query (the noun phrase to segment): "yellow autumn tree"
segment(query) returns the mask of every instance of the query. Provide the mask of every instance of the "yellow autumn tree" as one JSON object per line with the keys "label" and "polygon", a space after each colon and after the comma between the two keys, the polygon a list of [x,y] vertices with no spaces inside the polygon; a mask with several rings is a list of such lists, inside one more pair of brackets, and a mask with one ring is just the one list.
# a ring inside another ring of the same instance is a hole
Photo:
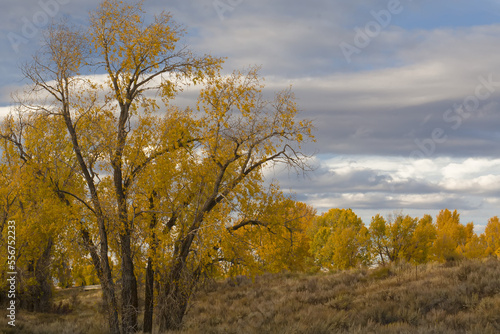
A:
{"label": "yellow autumn tree", "polygon": [[317,217],[310,231],[311,245],[311,252],[316,262],[321,268],[330,269],[344,269],[353,268],[362,265],[366,265],[370,263],[369,245],[369,237],[368,230],[364,225],[361,219],[350,209],[332,209],[327,212]]}
{"label": "yellow autumn tree", "polygon": [[[300,219],[312,213],[282,194],[277,185],[265,186],[264,169],[279,163],[302,170],[307,169],[307,157],[301,154],[300,144],[312,139],[310,121],[297,119],[297,109],[291,89],[285,89],[268,100],[264,96],[257,67],[223,76],[218,73],[223,60],[206,55],[197,56],[181,45],[182,29],[165,13],[158,14],[151,23],[146,23],[141,2],[130,5],[119,1],[105,0],[90,16],[89,31],[81,31],[63,22],[51,25],[46,32],[43,46],[22,70],[30,84],[24,92],[18,94],[16,114],[7,119],[2,136],[26,174],[18,176],[28,210],[23,212],[12,206],[8,187],[2,190],[4,214],[2,220],[17,216],[27,234],[40,232],[40,238],[33,241],[33,255],[38,246],[44,258],[54,257],[61,267],[69,266],[82,283],[87,281],[89,267],[75,261],[79,253],[85,251],[85,261],[92,264],[101,284],[110,333],[132,333],[138,330],[138,284],[145,282],[144,332],[152,332],[154,297],[161,331],[179,328],[192,292],[203,277],[245,266],[248,272],[299,268],[301,259],[291,255],[307,253],[307,238],[302,234],[307,223]],[[170,100],[185,84],[205,84],[195,109],[180,109],[170,105]],[[67,279],[67,270],[53,271],[63,280]],[[64,254],[56,250],[70,247],[64,242],[77,244]]]}
{"label": "yellow autumn tree", "polygon": [[[192,145],[185,145],[182,149],[163,156],[157,160],[158,164],[149,166],[146,172],[158,181],[150,184],[147,196],[153,195],[154,211],[164,215],[163,224],[154,223],[150,239],[156,257],[159,291],[158,295],[160,330],[179,328],[194,287],[202,276],[224,265],[224,270],[241,267],[243,263],[254,268],[248,271],[255,272],[260,260],[274,254],[290,258],[284,247],[290,240],[290,232],[297,228],[300,217],[292,217],[297,212],[276,186],[265,187],[264,168],[281,163],[303,170],[307,168],[307,159],[300,151],[300,143],[312,138],[310,121],[296,119],[297,111],[293,95],[290,89],[278,92],[272,100],[265,99],[262,92],[262,81],[258,74],[258,68],[254,67],[246,71],[235,71],[230,75],[211,78],[201,92],[196,112],[197,116],[189,132]],[[256,242],[260,236],[281,247],[285,254],[277,252],[269,244]]]}
{"label": "yellow autumn tree", "polygon": [[[258,220],[259,224],[252,223],[245,226],[233,225],[229,231],[232,238],[226,240],[226,246],[221,248],[225,254],[231,254],[233,260],[226,264],[230,275],[240,274],[253,275],[260,272],[280,272],[284,271],[303,272],[312,269],[313,265],[312,258],[309,253],[310,242],[307,232],[313,221],[316,212],[312,207],[285,197],[278,193],[273,196],[269,196],[266,201],[260,201],[261,211]],[[240,242],[242,247],[236,252],[229,252],[237,244],[237,240],[244,240],[245,244]],[[227,248],[230,244],[232,248]]]}
{"label": "yellow autumn tree", "polygon": [[[23,69],[25,75],[32,84],[17,102],[25,114],[33,113],[62,122],[67,146],[72,152],[69,162],[85,185],[83,195],[70,187],[62,187],[57,191],[62,197],[75,199],[86,211],[82,216],[78,230],[101,281],[111,333],[128,333],[138,331],[137,316],[138,311],[137,282],[133,254],[136,247],[134,238],[133,209],[129,205],[130,190],[145,167],[166,152],[181,147],[178,143],[173,147],[152,147],[143,140],[144,147],[129,144],[129,139],[141,137],[142,128],[136,128],[136,120],[159,109],[159,102],[145,93],[151,91],[166,104],[184,84],[196,83],[215,73],[222,60],[206,56],[197,56],[178,44],[183,32],[166,13],[158,14],[151,24],[146,24],[141,2],[130,5],[119,1],[105,1],[90,15],[90,31],[79,31],[63,23],[51,25],[45,34],[45,39],[41,49]],[[119,268],[122,282],[121,297],[122,306],[118,307],[117,291],[109,255],[110,248],[114,251],[120,260]],[[104,83],[84,73],[100,71],[104,70]]]}
{"label": "yellow autumn tree", "polygon": [[389,251],[389,240],[387,230],[387,224],[385,219],[379,214],[373,216],[369,227],[370,245],[370,251],[372,259],[377,263],[379,263],[382,265],[386,265],[389,261],[387,254]]}
{"label": "yellow autumn tree", "polygon": [[475,232],[468,239],[466,244],[460,248],[460,254],[469,259],[475,259],[485,257],[487,254],[487,245],[486,240],[483,235],[478,236]]}
{"label": "yellow autumn tree", "polygon": [[61,187],[67,186],[73,188],[76,194],[83,184],[74,172],[73,166],[67,164],[68,154],[72,151],[68,148],[64,132],[64,124],[57,120],[44,118],[36,114],[27,115],[19,114],[15,123],[12,116],[7,117],[2,124],[1,135],[3,139],[3,153],[2,168],[10,169],[11,184],[1,188],[15,195],[15,200],[9,204],[16,209],[9,212],[10,218],[16,221],[17,242],[22,251],[17,259],[20,284],[20,301],[27,309],[40,311],[49,310],[52,287],[51,260],[64,252],[71,244],[68,239],[61,238],[65,231],[72,231],[75,213],[71,205],[72,200],[66,200],[60,191]]}
{"label": "yellow autumn tree", "polygon": [[457,259],[461,257],[460,251],[460,247],[465,245],[467,242],[467,230],[465,226],[460,223],[460,216],[457,210],[452,211],[445,209],[439,212],[436,219],[436,225],[437,235],[433,245],[433,250],[434,258],[439,261],[448,261]]}
{"label": "yellow autumn tree", "polygon": [[432,257],[432,247],[435,240],[437,236],[436,228],[430,215],[424,215],[418,222],[416,226],[412,236],[411,245],[407,251],[408,259],[416,264],[420,264],[425,263],[430,261]]}
{"label": "yellow autumn tree", "polygon": [[372,221],[369,228],[369,233],[371,240],[371,249],[372,255],[379,263],[383,265],[403,260],[410,262],[419,262],[429,252],[426,248],[429,242],[428,238],[432,238],[432,219],[429,221],[425,216],[422,220],[398,213],[394,215],[390,215],[388,221],[379,215],[372,217]]}
{"label": "yellow autumn tree", "polygon": [[496,254],[498,257],[500,253],[500,221],[498,216],[493,216],[495,217],[490,218],[486,227],[484,235],[487,246],[486,254],[491,255]]}

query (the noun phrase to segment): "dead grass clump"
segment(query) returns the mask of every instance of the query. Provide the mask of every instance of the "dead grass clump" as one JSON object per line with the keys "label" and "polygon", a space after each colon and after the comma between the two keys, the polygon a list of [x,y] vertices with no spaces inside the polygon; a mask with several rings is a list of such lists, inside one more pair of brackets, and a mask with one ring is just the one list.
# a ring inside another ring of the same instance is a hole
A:
{"label": "dead grass clump", "polygon": [[498,332],[500,332],[500,295],[498,294],[493,297],[487,297],[481,300],[481,302],[477,306],[473,315],[479,319],[481,323],[486,323],[490,325],[494,329]]}

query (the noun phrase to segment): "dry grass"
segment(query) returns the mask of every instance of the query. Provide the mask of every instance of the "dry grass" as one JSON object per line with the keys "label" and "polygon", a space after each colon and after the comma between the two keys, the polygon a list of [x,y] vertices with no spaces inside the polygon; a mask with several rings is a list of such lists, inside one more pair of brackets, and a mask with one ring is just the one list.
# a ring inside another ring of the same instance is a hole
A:
{"label": "dry grass", "polygon": [[107,332],[107,321],[104,315],[101,302],[101,290],[84,291],[79,288],[72,288],[70,289],[60,290],[55,292],[54,306],[51,313],[32,313],[21,310],[17,310],[15,328],[7,325],[6,321],[0,324],[0,333],[6,333],[55,334],[102,334]]}
{"label": "dry grass", "polygon": [[[485,261],[468,261],[451,265],[431,264],[420,266],[416,275],[414,266],[404,266],[313,275],[295,274],[265,275],[258,277],[254,281],[244,278],[213,283],[197,293],[186,316],[183,330],[175,333],[249,333],[428,333],[475,333],[479,334],[500,333],[500,260],[489,259]],[[27,333],[104,333],[106,321],[98,312],[96,292],[82,292],[79,304],[71,314],[65,315],[22,314],[17,323],[24,324]],[[58,298],[70,300],[71,296],[64,297],[59,294]]]}
{"label": "dry grass", "polygon": [[184,333],[472,333],[500,333],[500,261],[491,259],[487,261],[469,261],[454,265],[425,265],[419,267],[416,276],[415,267],[407,266],[362,270],[312,276],[300,275],[269,275],[258,277],[254,283],[245,283],[235,287],[227,283],[218,283],[198,293],[185,320]]}

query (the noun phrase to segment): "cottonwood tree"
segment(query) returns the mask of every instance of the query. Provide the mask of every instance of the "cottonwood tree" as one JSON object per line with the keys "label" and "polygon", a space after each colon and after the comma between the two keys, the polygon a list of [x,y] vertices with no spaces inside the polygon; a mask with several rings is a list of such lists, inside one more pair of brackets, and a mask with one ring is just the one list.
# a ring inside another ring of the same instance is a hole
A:
{"label": "cottonwood tree", "polygon": [[280,272],[284,271],[295,272],[302,272],[313,271],[317,268],[314,264],[314,260],[310,254],[310,240],[308,232],[312,225],[317,211],[304,203],[294,201],[293,199],[287,198],[278,199],[270,198],[274,201],[268,204],[266,210],[261,213],[262,219],[266,224],[263,226],[255,226],[251,225],[244,229],[241,229],[238,236],[243,239],[253,243],[255,251],[249,256],[253,261],[258,261],[256,266],[248,266],[245,264],[244,268],[251,267],[255,267],[260,272]]}
{"label": "cottonwood tree", "polygon": [[[425,253],[425,247],[428,243],[426,239],[419,240],[420,236],[427,238],[428,226],[428,218],[421,220],[418,235],[414,234],[419,223],[417,218],[413,218],[408,215],[398,214],[394,215],[390,215],[388,221],[379,215],[374,216],[370,225],[369,230],[371,241],[371,249],[374,256],[379,259],[379,261],[383,266],[387,263],[393,263],[403,259],[407,261],[413,261],[421,251]],[[430,224],[433,223],[431,218]]]}
{"label": "cottonwood tree", "polygon": [[3,150],[2,168],[10,179],[10,183],[3,183],[2,191],[7,191],[11,194],[15,194],[9,204],[16,209],[8,213],[11,219],[15,219],[19,254],[17,260],[20,282],[21,302],[30,311],[46,311],[50,309],[52,287],[50,267],[52,257],[68,247],[61,236],[64,230],[71,230],[68,223],[74,214],[69,201],[67,205],[61,205],[60,187],[72,187],[76,193],[82,184],[77,178],[72,166],[67,163],[68,154],[67,139],[64,134],[64,123],[55,119],[47,119],[36,114],[25,115],[21,113],[14,119],[13,115],[4,119],[0,135],[3,139],[2,152]]}
{"label": "cottonwood tree", "polygon": [[414,232],[417,225],[418,219],[406,215],[398,214],[390,218],[388,224],[389,250],[387,254],[388,257],[391,262],[395,262],[400,259],[404,259],[409,262],[413,256],[412,252],[414,247],[412,245]]}
{"label": "cottonwood tree", "polygon": [[[127,162],[127,138],[131,130],[130,122],[139,107],[147,112],[156,108],[156,101],[145,96],[146,91],[154,90],[166,102],[180,89],[180,82],[194,82],[201,80],[220,66],[220,60],[208,56],[196,57],[188,50],[176,45],[182,34],[180,28],[173,24],[169,15],[160,13],[150,25],[145,26],[140,3],[132,6],[124,5],[115,1],[106,1],[91,16],[91,49],[100,61],[95,65],[104,67],[107,73],[107,84],[111,92],[107,97],[113,100],[117,113],[117,118],[114,123],[115,128],[113,146],[108,156],[113,176],[113,183],[118,217],[122,276],[122,326],[124,332],[137,330],[137,286],[131,249],[131,241],[132,229],[127,202],[128,192],[138,173],[155,158],[177,147],[170,147],[152,152],[147,157]],[[145,148],[141,146],[139,152]]]}
{"label": "cottonwood tree", "polygon": [[465,245],[467,242],[467,230],[465,226],[460,223],[460,215],[455,209],[452,213],[449,209],[444,209],[439,212],[436,219],[436,227],[437,233],[436,238],[433,244],[433,250],[434,258],[439,261],[445,261],[457,259],[461,257],[460,251],[460,247]]}
{"label": "cottonwood tree", "polygon": [[370,263],[369,244],[369,237],[368,230],[364,225],[361,219],[350,209],[332,209],[316,218],[311,232],[311,252],[317,263],[320,267],[330,269],[346,269],[368,264]]}
{"label": "cottonwood tree", "polygon": [[[64,24],[53,25],[48,29],[42,49],[23,69],[26,76],[32,83],[32,90],[22,103],[25,108],[49,118],[61,118],[64,122],[79,174],[85,182],[86,195],[80,196],[68,189],[65,194],[78,200],[93,216],[84,222],[91,225],[82,227],[82,236],[91,254],[102,285],[111,333],[133,332],[138,329],[137,318],[138,306],[137,287],[132,250],[134,229],[131,220],[128,196],[137,176],[156,158],[181,145],[151,152],[147,157],[131,152],[128,143],[129,134],[135,131],[134,120],[139,114],[152,112],[158,108],[156,100],[145,96],[150,90],[166,102],[181,89],[181,85],[199,81],[218,70],[221,60],[207,56],[198,57],[177,43],[183,31],[172,22],[170,16],[164,13],[157,15],[152,23],[145,25],[141,3],[129,5],[116,1],[104,1],[90,16],[90,32],[76,31]],[[116,290],[110,265],[109,250],[111,240],[117,240],[122,282],[121,295],[121,316],[122,322],[120,331]],[[89,77],[81,76],[104,68],[103,84]],[[143,151],[144,147],[134,148]]]}
{"label": "cottonwood tree", "polygon": [[407,256],[407,259],[416,264],[420,264],[425,263],[431,260],[432,254],[431,252],[433,243],[437,235],[436,228],[430,215],[424,215],[418,222],[413,233],[411,243],[406,252]]}
{"label": "cottonwood tree", "polygon": [[145,194],[153,194],[153,211],[163,215],[160,225],[156,216],[154,239],[150,238],[157,257],[158,298],[160,330],[179,328],[191,295],[196,284],[203,275],[209,274],[223,263],[227,266],[241,264],[252,252],[248,249],[260,248],[252,242],[251,228],[260,229],[266,233],[280,233],[298,223],[296,218],[291,218],[288,205],[277,205],[287,202],[276,187],[268,191],[264,185],[264,168],[277,163],[281,163],[303,170],[307,168],[307,158],[300,153],[300,143],[311,138],[311,122],[296,119],[297,111],[292,92],[288,89],[278,93],[272,101],[264,99],[257,68],[252,68],[247,72],[235,71],[232,75],[210,78],[201,93],[190,133],[194,138],[193,145],[158,158],[156,164],[148,166],[147,172],[157,180]]}
{"label": "cottonwood tree", "polygon": [[387,253],[389,253],[389,238],[387,228],[387,223],[384,217],[378,214],[373,216],[369,227],[370,245],[370,251],[372,254],[373,259],[376,259],[376,261],[384,266],[389,262],[388,258]]}
{"label": "cottonwood tree", "polygon": [[[22,70],[31,85],[17,102],[23,115],[35,115],[47,124],[56,124],[60,138],[54,142],[62,145],[64,167],[72,173],[72,182],[49,183],[55,201],[47,207],[63,207],[73,213],[69,216],[82,246],[88,253],[101,283],[111,333],[130,333],[138,330],[137,264],[146,264],[146,298],[145,331],[151,331],[153,296],[151,287],[154,277],[158,283],[160,330],[179,327],[192,291],[201,276],[208,274],[232,255],[232,260],[244,254],[252,254],[252,250],[236,251],[252,234],[248,229],[258,227],[274,234],[278,228],[293,233],[295,220],[291,211],[265,210],[272,198],[285,201],[278,191],[264,192],[263,169],[273,163],[282,163],[302,169],[306,168],[306,159],[300,153],[300,142],[311,138],[311,122],[295,120],[297,110],[290,90],[281,91],[271,102],[264,99],[256,69],[223,77],[216,75],[223,61],[206,55],[198,57],[178,43],[183,33],[167,14],[159,14],[151,24],[145,24],[141,3],[130,5],[111,0],[103,2],[91,15],[89,32],[76,30],[64,23],[52,25],[47,30],[42,48]],[[167,104],[185,84],[208,82],[201,94],[197,110],[179,110]],[[46,145],[47,139],[41,135],[38,148],[42,162],[59,156]],[[117,267],[121,277],[121,290],[114,283]],[[110,251],[121,262],[113,266]],[[122,303],[119,308],[117,294],[120,290]],[[160,108],[167,111],[165,116],[159,115]],[[255,212],[253,204],[263,209]],[[25,154],[20,144],[20,157]]]}
{"label": "cottonwood tree", "polygon": [[495,254],[500,257],[500,221],[498,216],[493,216],[495,217],[490,218],[487,225],[485,229],[485,240],[487,244],[487,249],[486,251],[487,255],[491,255]]}
{"label": "cottonwood tree", "polygon": [[488,254],[487,251],[488,246],[484,234],[478,235],[475,233],[473,231],[467,239],[467,243],[460,247],[459,253],[465,257],[471,259],[476,259],[484,257]]}
{"label": "cottonwood tree", "polygon": [[446,261],[458,259],[463,257],[472,258],[479,258],[486,255],[488,245],[486,236],[478,236],[474,231],[474,224],[471,222],[464,225],[460,223],[460,214],[455,210],[452,212],[447,209],[439,211],[436,222],[437,228],[437,235],[433,245],[434,257],[439,261]]}

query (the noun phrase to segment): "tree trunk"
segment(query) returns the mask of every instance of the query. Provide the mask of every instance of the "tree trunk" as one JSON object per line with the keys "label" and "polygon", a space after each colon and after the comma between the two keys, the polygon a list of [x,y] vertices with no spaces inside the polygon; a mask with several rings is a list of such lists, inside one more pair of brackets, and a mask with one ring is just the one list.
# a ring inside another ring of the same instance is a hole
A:
{"label": "tree trunk", "polygon": [[28,261],[28,279],[34,279],[34,283],[28,283],[27,288],[27,292],[25,296],[21,301],[25,308],[30,312],[45,312],[49,311],[52,294],[52,288],[50,282],[50,275],[49,270],[50,260],[53,243],[52,238],[49,238],[47,245],[38,259]]}
{"label": "tree trunk", "polygon": [[173,269],[161,292],[159,303],[159,331],[162,332],[169,330],[176,330],[180,329],[187,306],[191,292],[189,288],[192,284],[187,277],[182,277],[182,271],[184,271],[185,266],[179,263],[178,268]]}
{"label": "tree trunk", "polygon": [[160,323],[159,327],[161,332],[168,330],[179,330],[181,327],[183,318],[188,304],[189,296],[187,296],[181,292],[180,282],[174,282],[168,286],[169,290],[170,291],[166,291],[166,294],[164,302],[162,305],[163,312],[160,312]]}
{"label": "tree trunk", "polygon": [[143,333],[152,333],[153,325],[154,301],[154,273],[152,265],[152,261],[151,257],[148,257],[148,261],[146,270],[145,287],[145,301],[144,320]]}
{"label": "tree trunk", "polygon": [[[105,243],[101,242],[101,256],[99,257],[96,247],[93,242],[88,231],[83,228],[79,231],[84,242],[84,246],[90,253],[94,267],[95,268],[100,281],[103,293],[102,297],[105,304],[108,317],[109,326],[111,334],[120,334],[117,303],[115,292],[115,288],[112,280],[112,276],[107,255],[107,246],[107,241]],[[101,230],[101,240],[108,240],[107,239],[106,230]]]}
{"label": "tree trunk", "polygon": [[128,216],[127,199],[127,186],[124,184],[122,159],[124,149],[126,144],[127,132],[125,129],[126,123],[129,119],[129,109],[132,99],[131,97],[125,105],[120,102],[120,114],[118,123],[117,142],[117,146],[112,159],[114,188],[118,209],[118,218],[123,230],[120,234],[122,270],[122,288],[121,292],[122,300],[122,329],[124,334],[135,333],[138,329],[138,321],[137,323],[138,308],[137,280],[135,276],[133,260],[131,248],[131,237],[132,231]]}
{"label": "tree trunk", "polygon": [[180,254],[175,258],[169,274],[164,281],[164,285],[160,290],[159,307],[159,318],[160,322],[159,326],[160,332],[168,330],[179,330],[188,305],[189,300],[194,289],[197,284],[200,275],[198,271],[193,272],[187,267],[186,262],[189,252],[190,246],[194,237],[194,231],[183,239],[180,249]]}
{"label": "tree trunk", "polygon": [[[151,237],[150,251],[150,256],[148,256],[147,269],[146,267],[145,290],[145,301],[144,320],[143,333],[152,333],[153,325],[154,303],[154,280],[153,259],[156,254],[157,242],[156,235],[154,231],[157,223],[157,219],[156,214],[153,213],[150,223]],[[152,212],[155,209],[154,200],[156,196],[156,192],[154,190],[149,199],[149,208]]]}
{"label": "tree trunk", "polygon": [[109,264],[107,235],[102,218],[98,218],[101,238],[100,245],[100,268],[96,268],[97,271],[102,270],[102,274],[100,278],[103,295],[103,299],[107,308],[108,320],[110,330],[110,334],[120,334],[118,311],[118,305],[115,292],[115,287],[113,282],[111,269]]}
{"label": "tree trunk", "polygon": [[137,323],[138,308],[137,281],[134,272],[134,268],[130,244],[130,234],[120,235],[122,258],[122,288],[121,292],[122,300],[122,329],[124,334],[135,333],[138,329],[138,321]]}
{"label": "tree trunk", "polygon": [[118,304],[116,298],[115,292],[114,285],[110,277],[104,278],[100,278],[103,294],[103,299],[106,306],[106,310],[110,332],[110,334],[120,334],[119,322],[118,315],[118,310],[117,308]]}
{"label": "tree trunk", "polygon": [[52,291],[52,287],[49,269],[52,250],[53,242],[52,238],[49,238],[47,245],[40,257],[37,261],[35,268],[35,276],[37,284],[36,291],[35,295],[31,297],[34,298],[34,305],[35,303],[34,311],[39,312],[48,312],[51,306]]}

